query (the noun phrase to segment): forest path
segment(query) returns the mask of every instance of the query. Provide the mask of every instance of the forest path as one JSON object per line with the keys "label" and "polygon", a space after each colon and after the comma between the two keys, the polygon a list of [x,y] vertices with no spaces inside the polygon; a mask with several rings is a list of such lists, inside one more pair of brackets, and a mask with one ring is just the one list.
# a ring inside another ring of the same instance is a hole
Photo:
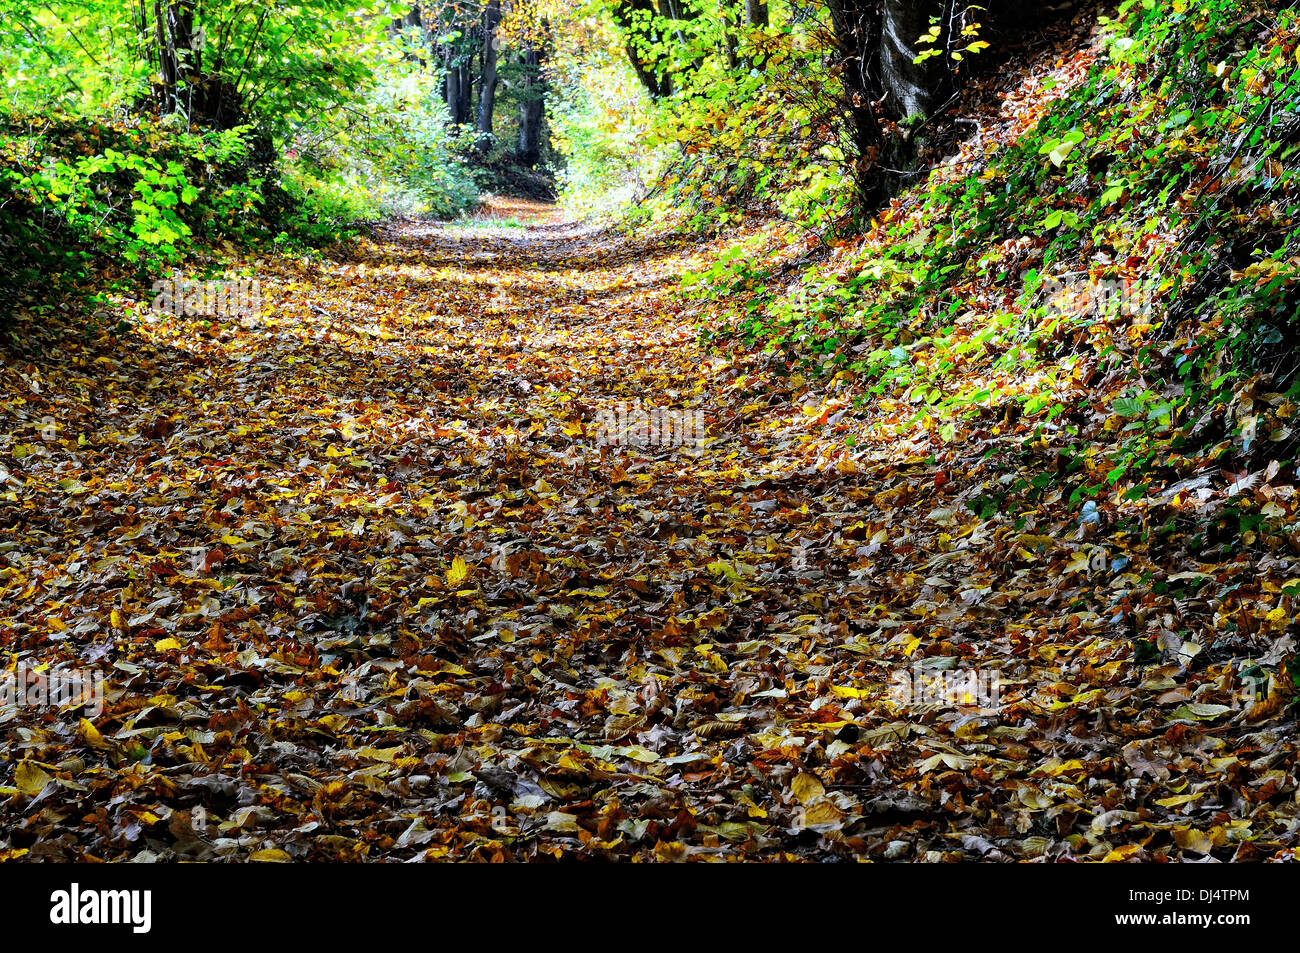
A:
{"label": "forest path", "polygon": [[[1130,857],[1152,833],[1139,824],[1067,842],[1086,784],[1114,787],[1116,775],[1171,798],[1173,750],[1205,736],[1171,735],[1127,643],[1084,605],[1106,589],[1072,569],[1074,517],[977,515],[981,447],[934,448],[927,433],[870,443],[842,387],[777,376],[764,356],[706,352],[675,289],[718,248],[656,239],[626,240],[520,206],[464,228],[405,222],[323,259],[279,258],[252,263],[263,290],[261,314],[227,321],[144,312],[130,334],[89,336],[32,325],[30,354],[3,365],[9,447],[0,622],[16,663],[99,673],[108,678],[102,713],[17,708],[6,717],[16,796],[0,805],[13,849],[54,857],[210,856],[264,859],[614,857],[1028,857],[1114,849]],[[984,696],[991,673],[1006,680],[1001,699]]]}

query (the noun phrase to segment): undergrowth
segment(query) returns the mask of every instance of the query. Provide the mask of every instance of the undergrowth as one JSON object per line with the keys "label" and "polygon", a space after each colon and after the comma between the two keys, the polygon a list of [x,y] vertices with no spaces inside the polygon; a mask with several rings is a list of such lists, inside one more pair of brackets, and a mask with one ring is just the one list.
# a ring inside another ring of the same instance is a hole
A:
{"label": "undergrowth", "polygon": [[1022,453],[1052,445],[1055,471],[1069,476],[1074,500],[1112,489],[1138,498],[1148,477],[1210,461],[1245,466],[1294,455],[1300,306],[1296,176],[1300,134],[1300,35],[1295,12],[1234,0],[1166,4],[1131,0],[1100,21],[1096,61],[1076,79],[1061,69],[1036,78],[1028,99],[1053,99],[1024,133],[985,152],[973,143],[882,212],[862,240],[836,243],[832,254],[799,266],[793,284],[782,278],[792,263],[742,242],[684,282],[689,295],[731,305],[734,320],[705,334],[765,348],[802,373],[840,375],[857,385],[860,404],[904,407],[907,426],[934,429],[948,442],[980,425],[1023,434]]}

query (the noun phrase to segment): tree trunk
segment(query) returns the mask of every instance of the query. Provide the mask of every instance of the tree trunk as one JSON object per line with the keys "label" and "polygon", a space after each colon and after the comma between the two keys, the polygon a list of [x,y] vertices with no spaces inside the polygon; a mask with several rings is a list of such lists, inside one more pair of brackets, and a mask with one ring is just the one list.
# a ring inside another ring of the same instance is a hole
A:
{"label": "tree trunk", "polygon": [[526,40],[524,50],[524,67],[521,88],[518,151],[521,160],[529,166],[535,166],[540,159],[541,149],[541,131],[544,115],[545,86],[541,73],[544,52],[534,40]]}
{"label": "tree trunk", "polygon": [[737,69],[740,61],[738,52],[739,42],[733,27],[733,23],[727,0],[719,0],[718,9],[719,20],[723,23],[723,47],[728,64],[731,69]]}
{"label": "tree trunk", "polygon": [[473,82],[472,55],[468,56],[462,56],[461,61],[457,67],[458,81],[457,122],[461,124],[469,124],[473,118]]}
{"label": "tree trunk", "polygon": [[471,97],[469,70],[467,63],[467,54],[462,50],[458,49],[455,41],[444,44],[441,53],[444,72],[443,97],[448,109],[449,122],[455,127],[469,122]]}
{"label": "tree trunk", "polygon": [[[886,0],[883,4],[880,59],[882,84],[889,97],[884,106],[893,117],[901,119],[916,115],[928,115],[943,85],[947,72],[948,35],[951,18],[951,3],[943,0]],[[930,17],[939,17],[941,30],[935,48],[941,51],[940,56],[930,58],[919,64],[914,61],[919,51],[916,40],[930,29]]]}
{"label": "tree trunk", "polygon": [[881,96],[881,79],[874,65],[880,45],[881,13],[879,0],[828,0],[833,35],[841,60],[841,79],[846,115],[853,151],[855,185],[859,208],[864,212],[879,208],[888,194],[883,172],[876,167],[882,151],[882,129],[873,103]]}
{"label": "tree trunk", "polygon": [[[154,86],[156,100],[161,114],[182,113],[188,122],[215,129],[231,129],[244,121],[244,102],[236,84],[220,73],[220,61],[205,74],[203,58],[205,42],[204,29],[195,27],[195,16],[199,6],[196,0],[153,0],[152,49],[146,58],[150,65],[157,65],[158,79]],[[144,28],[145,10],[142,2],[140,27]]]}
{"label": "tree trunk", "polygon": [[[769,25],[769,7],[766,0],[745,0],[745,11],[747,24],[751,30],[765,30]],[[748,63],[750,69],[764,70],[765,65],[765,57],[759,56],[750,56]]]}
{"label": "tree trunk", "polygon": [[500,22],[500,0],[490,0],[484,14],[484,34],[482,79],[476,127],[478,138],[476,145],[480,153],[485,153],[490,148],[493,130],[493,115],[495,104],[495,96],[498,80],[497,70],[498,60],[498,29]]}
{"label": "tree trunk", "polygon": [[[683,25],[695,19],[699,13],[699,7],[689,4],[684,0],[660,0],[660,11],[662,15],[669,23],[680,50],[685,51],[689,45],[689,40]],[[697,57],[690,64],[692,69],[699,69],[702,65],[702,61]]]}
{"label": "tree trunk", "polygon": [[449,3],[444,6],[438,22],[438,37],[442,42],[438,52],[443,71],[443,97],[448,109],[449,122],[454,127],[474,122],[473,108],[473,91],[472,62],[477,42],[478,30],[466,23],[464,14],[455,4]]}
{"label": "tree trunk", "polygon": [[158,69],[158,49],[154,42],[152,17],[149,12],[146,0],[139,0],[138,7],[138,20],[136,24],[140,56],[151,69]]}
{"label": "tree trunk", "polygon": [[450,54],[444,49],[444,100],[448,107],[449,122],[454,125],[458,125],[463,122],[463,116],[460,111],[462,101],[460,81],[461,77],[459,66],[450,61]]}
{"label": "tree trunk", "polygon": [[[881,121],[885,117],[901,120],[928,114],[948,80],[947,55],[954,0],[828,0],[833,35],[842,59],[842,80],[846,114],[855,155],[855,177],[861,212],[869,213],[882,206],[912,175],[917,162],[917,145],[910,131],[885,137]],[[939,17],[941,29],[937,47],[942,55],[915,64],[917,39],[929,30],[931,17]]]}
{"label": "tree trunk", "polygon": [[177,0],[173,2],[154,1],[154,18],[160,77],[159,99],[161,112],[168,113],[184,110],[189,114],[192,97],[199,77],[199,55],[193,31],[195,0]]}
{"label": "tree trunk", "polygon": [[695,10],[686,6],[681,0],[660,0],[660,12],[663,17],[670,22],[678,43],[684,48],[687,43],[687,38],[681,25],[682,22],[694,19],[695,15]]}

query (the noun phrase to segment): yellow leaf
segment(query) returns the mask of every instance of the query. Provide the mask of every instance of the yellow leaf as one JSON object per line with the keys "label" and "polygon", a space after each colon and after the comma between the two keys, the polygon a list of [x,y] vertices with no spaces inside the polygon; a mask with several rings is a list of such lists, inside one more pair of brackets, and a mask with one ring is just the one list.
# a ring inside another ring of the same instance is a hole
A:
{"label": "yellow leaf", "polygon": [[1142,845],[1138,844],[1128,844],[1112,850],[1103,858],[1103,863],[1110,863],[1123,862],[1142,849]]}
{"label": "yellow leaf", "polygon": [[446,574],[446,579],[448,586],[454,588],[460,585],[469,575],[469,568],[462,558],[456,556]]}
{"label": "yellow leaf", "polygon": [[822,800],[810,806],[803,812],[802,820],[803,826],[834,824],[842,820],[843,814],[830,800]]}
{"label": "yellow leaf", "polygon": [[107,744],[102,735],[93,723],[85,718],[81,718],[79,722],[80,732],[87,743],[97,747]]}
{"label": "yellow leaf", "polygon": [[356,749],[355,754],[357,757],[387,763],[392,763],[397,757],[401,749],[401,745],[397,745],[384,749],[368,746]]}
{"label": "yellow leaf", "polygon": [[1089,571],[1091,555],[1088,551],[1081,550],[1075,553],[1068,564],[1063,568],[1062,573],[1067,574]]}
{"label": "yellow leaf", "polygon": [[1190,794],[1183,794],[1154,800],[1156,804],[1165,807],[1175,807],[1190,803],[1198,799],[1203,796],[1204,792]]}
{"label": "yellow leaf", "polygon": [[287,863],[292,862],[291,856],[283,850],[273,848],[256,851],[249,856],[249,860],[255,862]]}
{"label": "yellow leaf", "polygon": [[824,787],[816,777],[806,773],[801,773],[793,780],[791,788],[792,792],[801,803],[807,804],[824,796],[825,792]]}
{"label": "yellow leaf", "polygon": [[661,757],[656,753],[638,745],[632,745],[619,750],[624,757],[632,760],[644,763],[652,763],[658,761]]}
{"label": "yellow leaf", "polygon": [[1213,829],[1210,833],[1188,828],[1175,828],[1172,833],[1175,843],[1182,849],[1195,851],[1201,853],[1208,853],[1214,848]]}
{"label": "yellow leaf", "polygon": [[154,642],[154,651],[161,652],[172,650],[178,650],[182,648],[181,643],[174,638],[169,637]]}
{"label": "yellow leaf", "polygon": [[50,776],[37,765],[29,761],[21,761],[15,769],[15,785],[21,793],[33,797],[40,793],[50,780]]}
{"label": "yellow leaf", "polygon": [[733,580],[740,580],[741,576],[732,565],[721,559],[718,559],[713,562],[708,564],[708,569],[717,575],[722,575]]}
{"label": "yellow leaf", "polygon": [[1083,761],[1079,759],[1070,759],[1059,764],[1044,768],[1044,773],[1050,776],[1058,776],[1064,773],[1085,769]]}

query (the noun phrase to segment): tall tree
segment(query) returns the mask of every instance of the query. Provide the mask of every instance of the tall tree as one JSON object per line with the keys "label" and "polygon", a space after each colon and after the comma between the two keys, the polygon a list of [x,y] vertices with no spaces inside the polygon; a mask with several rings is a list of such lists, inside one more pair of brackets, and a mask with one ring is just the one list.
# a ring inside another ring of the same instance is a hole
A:
{"label": "tall tree", "polygon": [[916,43],[932,22],[938,25],[934,48],[946,55],[965,5],[957,0],[826,0],[834,44],[840,57],[844,108],[855,159],[855,175],[861,209],[868,212],[881,206],[912,174],[916,158],[915,142],[910,133],[885,136],[884,120],[910,120],[927,114],[951,77],[944,54],[917,62]]}
{"label": "tall tree", "polygon": [[437,41],[440,45],[439,54],[444,72],[443,94],[453,127],[473,122],[473,62],[477,46],[477,30],[466,15],[460,4],[453,2],[444,4],[439,20]]}
{"label": "tall tree", "polygon": [[523,67],[520,94],[518,153],[522,161],[531,166],[538,163],[541,153],[541,134],[544,115],[546,85],[542,73],[542,67],[546,53],[546,44],[544,36],[536,38],[528,36],[523,39]]}
{"label": "tall tree", "polygon": [[476,146],[482,154],[490,148],[493,131],[493,117],[498,80],[499,30],[501,19],[501,0],[490,0],[484,11],[483,24],[482,75],[476,127],[478,135]]}

